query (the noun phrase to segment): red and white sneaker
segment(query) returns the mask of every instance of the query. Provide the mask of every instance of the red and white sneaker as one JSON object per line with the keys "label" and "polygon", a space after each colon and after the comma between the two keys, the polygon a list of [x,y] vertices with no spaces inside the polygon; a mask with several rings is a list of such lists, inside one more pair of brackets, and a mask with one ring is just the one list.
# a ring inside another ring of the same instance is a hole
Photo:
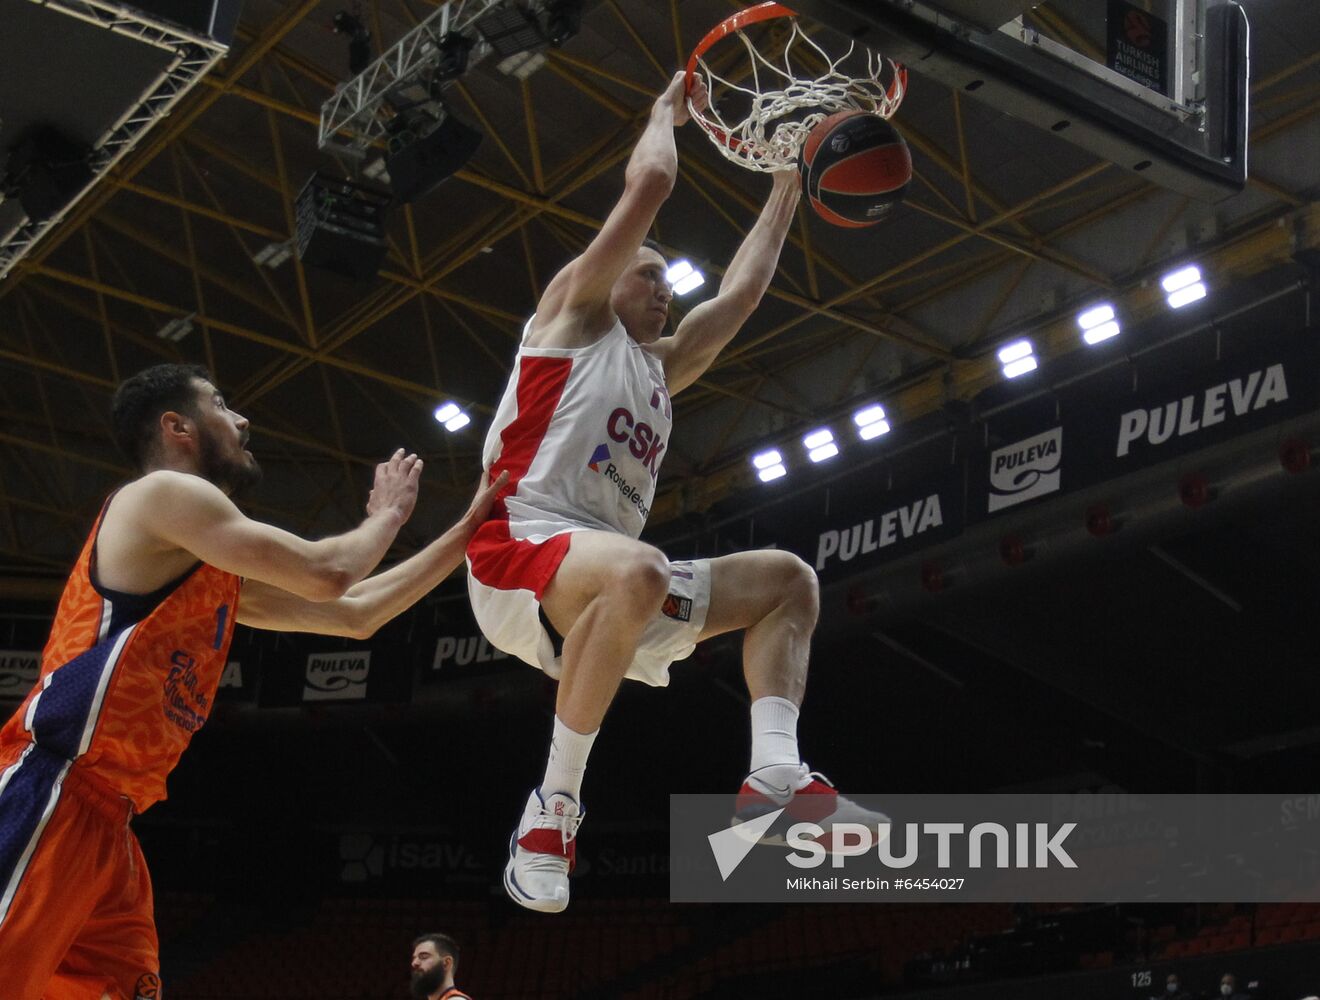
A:
{"label": "red and white sneaker", "polygon": [[510,856],[504,872],[504,884],[509,897],[523,907],[544,912],[562,912],[569,901],[569,875],[575,864],[575,844],[578,827],[586,814],[576,799],[566,793],[556,793],[543,798],[538,789],[534,789],[528,799],[521,820],[510,841]]}
{"label": "red and white sneaker", "polygon": [[[782,786],[775,785],[758,774],[770,768],[763,768],[748,775],[738,793],[733,824],[737,825],[782,807],[790,819],[797,822],[809,822],[825,827],[835,823],[857,823],[871,828],[891,822],[889,817],[881,812],[869,810],[839,794],[830,781],[818,772],[810,771],[806,764],[799,764],[795,780]],[[828,849],[830,845],[829,831],[816,840]],[[762,838],[761,843],[783,844],[782,837]]]}

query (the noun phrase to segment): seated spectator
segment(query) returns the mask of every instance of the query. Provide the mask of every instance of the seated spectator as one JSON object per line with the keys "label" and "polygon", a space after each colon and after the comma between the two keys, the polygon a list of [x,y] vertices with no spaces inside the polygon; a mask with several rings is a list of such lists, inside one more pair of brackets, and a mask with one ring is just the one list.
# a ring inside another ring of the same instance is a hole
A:
{"label": "seated spectator", "polygon": [[1251,1000],[1247,994],[1238,991],[1235,976],[1230,973],[1226,973],[1221,977],[1219,991],[1220,995],[1227,1000]]}
{"label": "seated spectator", "polygon": [[1151,997],[1151,1000],[1194,1000],[1193,995],[1182,987],[1177,973],[1171,973],[1166,977],[1165,992]]}

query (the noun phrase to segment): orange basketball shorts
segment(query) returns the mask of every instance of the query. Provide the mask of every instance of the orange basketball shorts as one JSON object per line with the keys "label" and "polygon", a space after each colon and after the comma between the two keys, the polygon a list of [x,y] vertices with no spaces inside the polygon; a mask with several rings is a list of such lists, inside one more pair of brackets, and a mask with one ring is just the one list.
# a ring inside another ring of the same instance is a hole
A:
{"label": "orange basketball shorts", "polygon": [[0,746],[0,967],[5,1000],[100,1000],[106,995],[117,1000],[156,1000],[161,994],[151,883],[137,839],[128,826],[131,806],[62,758],[32,744]]}

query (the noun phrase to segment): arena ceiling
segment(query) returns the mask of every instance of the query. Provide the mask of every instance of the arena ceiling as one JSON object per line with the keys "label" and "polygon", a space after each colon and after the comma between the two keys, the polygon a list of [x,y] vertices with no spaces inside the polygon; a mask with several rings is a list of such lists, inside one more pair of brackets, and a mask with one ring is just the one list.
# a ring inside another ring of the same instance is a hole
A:
{"label": "arena ceiling", "polygon": [[[377,279],[359,284],[291,261],[273,270],[252,260],[265,245],[290,239],[297,191],[313,171],[343,169],[316,146],[320,104],[347,75],[347,41],[330,29],[341,2],[247,0],[232,52],[0,285],[0,562],[12,597],[36,592],[71,563],[100,499],[130,473],[108,438],[108,395],[119,378],[158,360],[202,361],[215,371],[233,406],[252,418],[254,446],[268,475],[250,503],[255,514],[311,535],[343,530],[359,517],[373,464],[399,444],[426,457],[422,503],[398,542],[401,552],[424,542],[462,510],[477,476],[480,441],[507,374],[522,324],[554,270],[590,240],[621,187],[622,166],[658,92],[704,31],[740,5],[722,0],[601,0],[587,5],[581,32],[522,83],[482,63],[452,91],[454,111],[487,136],[472,162],[432,194],[392,214],[389,256]],[[1096,295],[1137,295],[1164,263],[1193,250],[1230,278],[1288,260],[1294,219],[1314,218],[1320,143],[1320,12],[1310,0],[1245,0],[1252,23],[1252,178],[1244,193],[1214,206],[1195,203],[917,76],[896,121],[912,147],[917,175],[906,205],[870,232],[841,232],[802,211],[765,304],[706,378],[681,398],[655,516],[660,521],[748,486],[748,449],[845,413],[861,398],[885,398],[898,421],[984,389],[993,345],[1012,332],[1049,322]],[[769,182],[726,163],[692,126],[679,133],[680,180],[656,227],[660,242],[718,274],[751,222]],[[373,0],[363,6],[378,52],[434,9],[420,0]],[[1070,3],[1054,0],[1034,12],[1041,29],[1084,50],[1098,45]],[[430,415],[438,401],[453,398],[471,407],[474,424],[448,436]],[[194,332],[176,344],[155,336],[169,320],[193,314]],[[30,40],[66,60],[55,37]]]}

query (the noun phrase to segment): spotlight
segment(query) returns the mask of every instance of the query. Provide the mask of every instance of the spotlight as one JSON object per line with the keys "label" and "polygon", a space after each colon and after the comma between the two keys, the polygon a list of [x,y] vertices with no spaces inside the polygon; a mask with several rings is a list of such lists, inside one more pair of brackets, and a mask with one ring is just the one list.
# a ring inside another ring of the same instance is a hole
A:
{"label": "spotlight", "polygon": [[815,464],[837,455],[839,451],[831,430],[827,428],[823,428],[804,435],[803,444],[808,450],[808,457]]}
{"label": "spotlight", "polygon": [[527,10],[519,6],[508,5],[494,8],[476,19],[475,27],[500,59],[523,52],[538,48],[545,44],[546,38],[536,18]]}
{"label": "spotlight", "polygon": [[450,31],[439,40],[439,57],[433,78],[437,83],[453,80],[462,76],[468,68],[470,53],[477,41],[458,32]]}
{"label": "spotlight", "polygon": [[1170,308],[1178,309],[1206,297],[1207,289],[1203,282],[1200,269],[1195,265],[1188,265],[1165,275],[1161,280],[1161,285],[1166,294],[1166,300]]}
{"label": "spotlight", "polygon": [[783,462],[782,454],[776,449],[769,449],[752,456],[752,465],[757,469],[757,475],[761,482],[770,482],[786,475],[787,470]]}
{"label": "spotlight", "polygon": [[858,429],[858,435],[863,440],[870,440],[889,432],[891,427],[886,418],[885,410],[878,404],[872,404],[856,411],[853,415],[853,420]]}
{"label": "spotlight", "polygon": [[293,252],[293,240],[269,243],[252,256],[253,262],[271,269],[277,268],[287,261]]}
{"label": "spotlight", "polygon": [[1007,344],[998,351],[998,357],[1004,377],[1010,380],[1037,368],[1037,361],[1033,353],[1034,349],[1030,340],[1022,339]]}
{"label": "spotlight", "polygon": [[667,269],[665,277],[676,296],[683,296],[693,291],[705,283],[705,275],[686,259],[681,259],[673,264]]}
{"label": "spotlight", "polygon": [[433,414],[437,422],[441,423],[448,432],[454,433],[471,423],[471,417],[456,403],[449,401],[436,407]]}
{"label": "spotlight", "polygon": [[349,39],[349,73],[355,76],[363,71],[371,61],[370,39],[371,35],[357,10],[353,12],[342,10],[334,15],[332,22],[335,33],[347,35]]}
{"label": "spotlight", "polygon": [[560,47],[579,32],[582,18],[582,0],[546,0],[545,6],[546,20],[546,33],[553,47]]}
{"label": "spotlight", "polygon": [[1083,340],[1087,345],[1092,346],[1116,336],[1122,331],[1116,319],[1114,307],[1108,303],[1103,303],[1079,313],[1076,321],[1083,332]]}
{"label": "spotlight", "polygon": [[185,316],[172,318],[156,332],[157,338],[177,343],[193,331],[192,320],[197,316],[194,312]]}

